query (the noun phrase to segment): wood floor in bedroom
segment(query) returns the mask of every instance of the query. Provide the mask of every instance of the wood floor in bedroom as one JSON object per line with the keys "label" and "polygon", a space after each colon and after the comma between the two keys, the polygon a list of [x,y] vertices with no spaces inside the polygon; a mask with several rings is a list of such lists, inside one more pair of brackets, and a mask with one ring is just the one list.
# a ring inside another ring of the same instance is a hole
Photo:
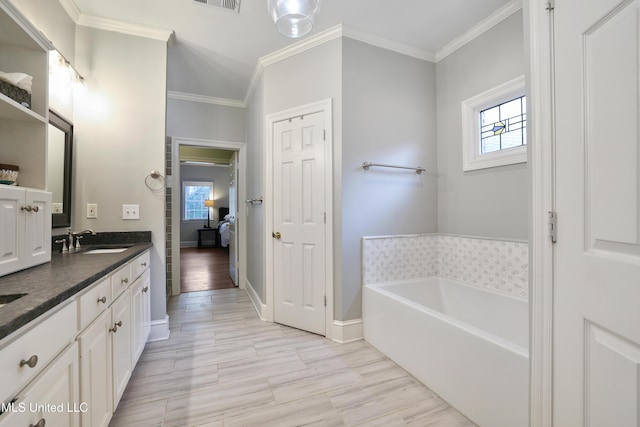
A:
{"label": "wood floor in bedroom", "polygon": [[180,268],[181,292],[190,292],[232,288],[235,287],[230,277],[229,266],[229,253],[228,248],[217,247],[215,248],[181,248],[180,253]]}
{"label": "wood floor in bedroom", "polygon": [[114,427],[127,426],[206,426],[211,427],[250,426],[408,426],[468,427],[475,425],[386,357],[363,341],[339,344],[319,336],[277,324],[260,321],[245,291],[235,288],[182,294],[171,298],[168,304],[171,333],[169,340],[147,344],[110,425]]}

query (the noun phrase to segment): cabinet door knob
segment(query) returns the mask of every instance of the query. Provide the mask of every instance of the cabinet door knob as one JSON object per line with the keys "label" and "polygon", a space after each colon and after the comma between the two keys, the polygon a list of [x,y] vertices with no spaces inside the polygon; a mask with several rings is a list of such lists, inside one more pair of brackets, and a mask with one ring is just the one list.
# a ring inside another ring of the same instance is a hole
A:
{"label": "cabinet door knob", "polygon": [[[33,208],[32,206],[32,210],[33,212],[37,212],[39,211],[39,207],[38,206],[34,206]],[[44,419],[41,420],[44,421]]]}
{"label": "cabinet door knob", "polygon": [[106,296],[101,297],[103,298],[98,298],[97,301],[99,303],[104,303],[102,304],[106,303]]}
{"label": "cabinet door knob", "polygon": [[272,232],[272,237],[278,240],[282,239],[281,238],[281,233],[279,232]]}
{"label": "cabinet door knob", "polygon": [[146,264],[148,263],[145,262],[141,263],[142,268],[143,267],[146,267],[148,265]]}
{"label": "cabinet door knob", "polygon": [[121,321],[114,323],[114,327],[109,329],[110,332],[116,333],[118,329],[118,327],[121,327],[122,325],[122,321]]}
{"label": "cabinet door knob", "polygon": [[149,288],[150,287],[146,286],[142,289],[143,293],[144,293],[148,292]]}
{"label": "cabinet door knob", "polygon": [[45,419],[43,418],[42,418],[35,424],[30,424],[29,427],[45,427],[46,423]]}
{"label": "cabinet door knob", "polygon": [[21,207],[21,211],[25,211],[30,212],[34,209],[31,206],[27,205],[28,206],[23,206]]}
{"label": "cabinet door knob", "polygon": [[37,355],[32,355],[29,359],[25,360],[24,359],[20,361],[20,367],[22,367],[26,365],[31,368],[33,368],[37,365],[38,359]]}
{"label": "cabinet door knob", "polygon": [[125,277],[126,278],[121,279],[121,283],[123,283],[128,284],[129,280],[129,279]]}

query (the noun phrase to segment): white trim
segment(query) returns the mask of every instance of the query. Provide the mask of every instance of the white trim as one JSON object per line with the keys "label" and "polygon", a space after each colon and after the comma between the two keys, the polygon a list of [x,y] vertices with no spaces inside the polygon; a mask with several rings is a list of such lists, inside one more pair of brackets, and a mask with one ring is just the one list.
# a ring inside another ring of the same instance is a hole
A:
{"label": "white trim", "polygon": [[58,0],[60,4],[73,22],[77,23],[81,16],[81,12],[73,0]]}
{"label": "white trim", "polygon": [[338,38],[342,37],[342,24],[338,24],[314,35],[306,38],[298,42],[264,56],[258,59],[247,90],[244,100],[244,104],[248,105],[261,75],[266,67],[328,42]]}
{"label": "white trim", "polygon": [[151,327],[150,334],[147,340],[148,343],[153,342],[166,340],[170,337],[169,319],[169,315],[167,314],[164,319],[159,320],[151,321]]}
{"label": "white trim", "polygon": [[76,23],[78,25],[107,31],[111,31],[124,34],[142,37],[168,42],[173,36],[173,30],[130,23],[102,17],[82,13]]}
{"label": "white trim", "polygon": [[268,319],[264,316],[267,312],[266,305],[262,303],[260,297],[251,284],[248,279],[245,279],[245,290],[249,298],[253,305],[260,320],[264,321],[268,321],[272,322],[274,319]]}
{"label": "white trim", "polygon": [[180,248],[193,248],[197,247],[197,241],[181,241],[180,244]]}
{"label": "white trim", "polygon": [[332,334],[332,340],[339,343],[346,343],[364,339],[363,328],[363,319],[353,319],[355,320],[343,321],[334,320],[332,326],[333,331]]}
{"label": "white trim", "polygon": [[443,47],[437,50],[435,57],[435,62],[438,62],[445,58],[454,52],[492,28],[518,11],[523,8],[523,0],[512,0],[492,14]]}
{"label": "white trim", "polygon": [[529,150],[530,189],[531,197],[529,263],[530,341],[530,427],[551,427],[553,423],[553,246],[547,234],[548,228],[547,211],[554,211],[554,146],[553,61],[552,45],[553,41],[551,19],[547,10],[548,0],[528,0],[526,28],[528,63],[528,105],[527,109],[530,119],[528,128],[530,145]]}
{"label": "white trim", "polygon": [[[247,152],[246,143],[216,140],[210,140],[182,137],[173,137],[171,142],[172,148],[172,175],[167,177],[167,184],[171,183],[172,193],[172,223],[173,237],[171,247],[171,253],[174,260],[179,260],[180,246],[181,242],[179,237],[182,213],[176,216],[176,212],[181,212],[181,197],[180,172],[179,149],[180,145],[185,145],[232,150],[238,151],[240,187],[238,191],[238,200],[246,200],[246,184]],[[244,220],[237,221],[239,237],[237,269],[240,273],[239,282],[242,289],[246,280],[246,232],[247,228]],[[172,277],[172,295],[180,295],[180,261],[173,262]],[[237,214],[237,218],[246,218],[246,207],[244,203],[239,203]]]}
{"label": "white trim", "polygon": [[265,290],[266,299],[265,316],[273,321],[274,313],[273,252],[273,242],[271,225],[273,224],[273,174],[273,135],[272,131],[274,123],[288,118],[322,111],[324,112],[326,136],[325,145],[325,209],[326,213],[325,242],[325,294],[326,298],[325,319],[325,336],[331,340],[333,334],[333,270],[333,180],[333,136],[332,113],[332,98],[321,101],[266,115],[265,132],[265,161],[264,168],[265,172],[264,187],[264,216]]}
{"label": "white trim", "polygon": [[463,171],[468,171],[512,164],[527,162],[527,146],[516,147],[485,154],[480,154],[480,132],[479,113],[483,110],[510,100],[525,94],[525,76],[523,75],[512,80],[465,100],[461,102],[462,114]]}
{"label": "white trim", "polygon": [[170,99],[209,104],[231,107],[242,108],[246,108],[245,102],[241,100],[237,100],[222,98],[208,96],[181,92],[171,91],[167,91],[167,98]]}
{"label": "white trim", "polygon": [[436,62],[436,53],[432,51],[421,49],[398,42],[394,41],[370,34],[342,24],[342,36],[363,42],[367,44],[396,52],[408,56],[431,62]]}

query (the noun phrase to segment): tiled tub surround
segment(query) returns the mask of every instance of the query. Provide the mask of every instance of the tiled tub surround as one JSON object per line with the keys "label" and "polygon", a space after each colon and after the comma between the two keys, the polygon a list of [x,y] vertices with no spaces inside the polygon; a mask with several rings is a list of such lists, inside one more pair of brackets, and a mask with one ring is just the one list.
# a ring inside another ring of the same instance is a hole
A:
{"label": "tiled tub surround", "polygon": [[364,237],[362,241],[362,249],[363,285],[385,283],[437,276],[490,290],[524,300],[528,300],[528,246],[526,242],[496,240],[460,236],[431,234],[409,235],[374,237]]}
{"label": "tiled tub surround", "polygon": [[510,242],[442,235],[417,235],[370,238],[363,238],[363,324],[365,340],[389,357],[477,424],[498,427],[518,427],[527,425],[528,385],[528,351],[527,244],[520,242]]}

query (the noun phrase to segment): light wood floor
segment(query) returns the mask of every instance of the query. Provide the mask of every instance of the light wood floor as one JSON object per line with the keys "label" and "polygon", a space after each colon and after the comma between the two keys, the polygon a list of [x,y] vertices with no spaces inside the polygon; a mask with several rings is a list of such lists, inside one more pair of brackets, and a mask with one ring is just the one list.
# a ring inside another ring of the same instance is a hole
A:
{"label": "light wood floor", "polygon": [[180,276],[181,292],[189,292],[219,289],[233,288],[234,285],[230,277],[229,266],[229,253],[227,248],[217,247],[219,248],[181,248],[180,253]]}
{"label": "light wood floor", "polygon": [[235,288],[184,294],[171,298],[168,305],[171,333],[169,340],[147,344],[111,423],[110,427],[131,426],[141,427],[152,426],[264,427],[277,426],[395,426],[470,427],[472,423],[390,360],[363,341],[346,344],[338,344],[319,336],[274,323],[266,323],[259,320],[244,290]]}

